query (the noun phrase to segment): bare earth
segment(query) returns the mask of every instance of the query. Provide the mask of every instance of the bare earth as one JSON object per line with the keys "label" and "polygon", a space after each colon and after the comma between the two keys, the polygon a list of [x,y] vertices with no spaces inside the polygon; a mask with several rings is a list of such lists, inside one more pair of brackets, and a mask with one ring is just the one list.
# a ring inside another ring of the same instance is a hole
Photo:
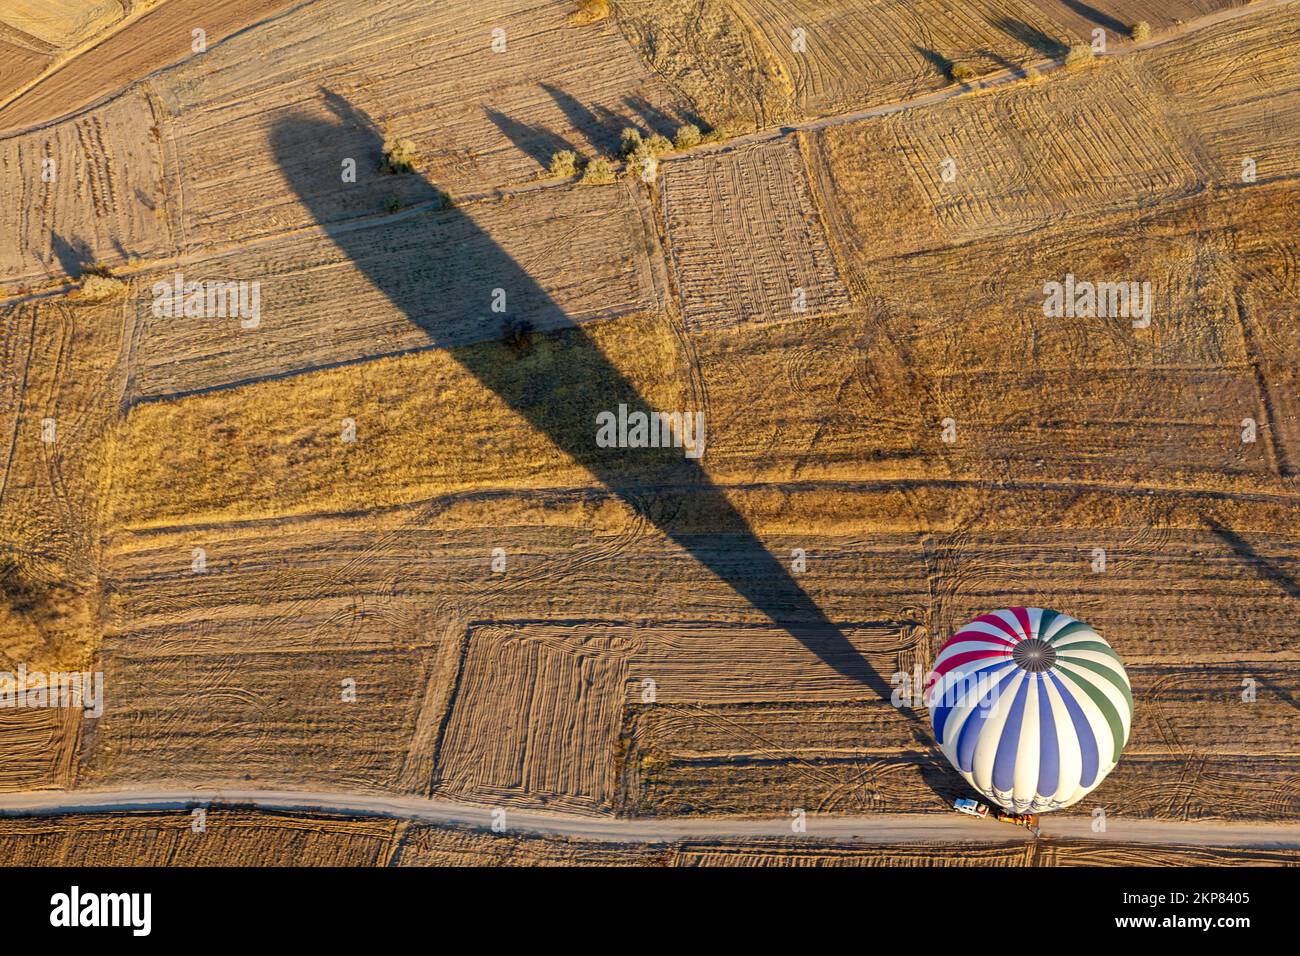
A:
{"label": "bare earth", "polygon": [[[1300,862],[1300,532],[1300,270],[1293,240],[1300,217],[1300,7],[1291,0],[1067,3],[1055,0],[614,2],[611,17],[580,25],[568,0],[59,3],[0,13],[0,266],[0,669],[102,671],[104,711],[0,709],[0,857],[26,862],[313,863],[995,864],[1290,863]],[[1012,604],[1057,607],[1097,627],[1125,661],[1137,706],[1120,765],[1082,804],[1044,821],[1044,836],[953,815],[949,802],[969,793],[935,746],[925,709],[893,698],[966,620]],[[623,404],[704,414],[705,453],[597,446],[595,416]],[[1065,275],[1150,281],[1153,318],[1044,316],[1043,285]],[[156,287],[182,281],[258,282],[260,316],[159,314]],[[660,149],[652,178],[618,170],[622,130],[672,137],[693,122],[706,141]],[[605,185],[550,170],[560,152],[610,159],[619,175]],[[187,809],[208,804],[224,843],[187,843]],[[385,142],[409,141],[414,171],[384,172]],[[1067,54],[1102,28],[1104,55]],[[791,835],[791,811],[807,811],[808,833]]]}

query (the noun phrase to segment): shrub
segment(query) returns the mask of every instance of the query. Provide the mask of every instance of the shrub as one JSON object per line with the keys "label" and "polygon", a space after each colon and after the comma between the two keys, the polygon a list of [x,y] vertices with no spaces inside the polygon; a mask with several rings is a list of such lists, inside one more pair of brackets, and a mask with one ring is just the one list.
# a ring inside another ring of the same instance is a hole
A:
{"label": "shrub", "polygon": [[950,76],[953,81],[965,84],[975,79],[979,75],[974,66],[965,62],[954,62],[950,68]]}
{"label": "shrub", "polygon": [[607,158],[602,156],[597,156],[586,163],[580,183],[584,185],[601,185],[610,183],[615,181],[613,166]]}
{"label": "shrub", "polygon": [[706,133],[702,137],[700,141],[702,144],[721,142],[727,139],[729,134],[725,128],[721,127],[713,127]]}
{"label": "shrub", "polygon": [[1131,38],[1136,42],[1143,42],[1151,37],[1151,29],[1150,24],[1146,21],[1139,21],[1131,28]]}
{"label": "shrub", "polygon": [[578,166],[576,152],[567,149],[556,152],[552,155],[548,169],[551,176],[558,177],[573,177],[577,172]]}
{"label": "shrub", "polygon": [[647,182],[651,182],[656,178],[658,160],[657,156],[648,143],[639,147],[627,158],[624,169],[625,175],[638,177]]}
{"label": "shrub", "polygon": [[687,150],[699,144],[701,140],[701,131],[695,124],[687,123],[680,127],[676,132],[674,138],[674,147],[679,150]]}
{"label": "shrub", "polygon": [[644,146],[653,156],[658,157],[667,154],[673,150],[673,144],[664,136],[660,134],[653,134],[649,139],[645,141]]}
{"label": "shrub", "polygon": [[127,283],[120,279],[111,276],[93,272],[89,272],[84,275],[80,290],[75,293],[75,297],[89,301],[98,301],[114,297],[125,292],[127,288]]}
{"label": "shrub", "polygon": [[577,11],[571,18],[575,24],[583,25],[598,22],[608,17],[610,12],[608,0],[577,0]]}
{"label": "shrub", "polygon": [[1094,56],[1094,51],[1090,44],[1081,43],[1077,43],[1070,46],[1065,58],[1065,62],[1066,66],[1077,66],[1093,60]]}
{"label": "shrub", "polygon": [[393,174],[404,174],[414,172],[417,158],[414,144],[410,141],[405,139],[391,139],[384,142],[383,153],[384,158],[380,168],[382,172]]}
{"label": "shrub", "polygon": [[384,201],[384,211],[391,214],[398,212],[402,207],[401,200],[395,195],[389,194]]}
{"label": "shrub", "polygon": [[524,354],[532,349],[533,324],[527,320],[504,320],[501,327],[501,339],[504,345],[517,354]]}
{"label": "shrub", "polygon": [[630,155],[643,144],[643,139],[640,131],[634,128],[629,127],[622,130],[620,145],[620,154],[624,156]]}

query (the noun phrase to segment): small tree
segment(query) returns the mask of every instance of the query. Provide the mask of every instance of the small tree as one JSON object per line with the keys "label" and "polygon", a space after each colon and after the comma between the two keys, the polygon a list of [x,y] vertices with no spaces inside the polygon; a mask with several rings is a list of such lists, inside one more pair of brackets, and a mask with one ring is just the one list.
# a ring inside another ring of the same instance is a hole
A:
{"label": "small tree", "polygon": [[975,79],[979,75],[974,66],[965,62],[954,62],[950,68],[950,75],[952,80],[956,82],[965,84]]}
{"label": "small tree", "polygon": [[580,183],[584,185],[601,185],[615,182],[615,176],[613,166],[607,158],[602,156],[597,156],[587,162]]}
{"label": "small tree", "polygon": [[392,174],[404,174],[414,172],[417,159],[415,146],[410,140],[402,139],[391,139],[384,142],[383,153],[384,158],[381,167],[381,171]]}
{"label": "small tree", "polygon": [[695,124],[687,123],[677,129],[674,138],[674,147],[679,150],[688,150],[699,144],[701,139],[701,131]]}
{"label": "small tree", "polygon": [[626,177],[638,177],[647,182],[653,181],[656,177],[658,160],[657,156],[649,144],[645,143],[634,151],[626,160],[624,170]]}
{"label": "small tree", "polygon": [[549,166],[549,174],[555,177],[573,177],[577,172],[577,154],[571,150],[559,150],[552,155]]}
{"label": "small tree", "polygon": [[665,136],[655,133],[644,144],[645,148],[655,157],[662,156],[672,151],[674,145]]}
{"label": "small tree", "polygon": [[572,23],[583,25],[598,22],[607,18],[610,12],[608,0],[577,0],[577,11],[572,17]]}
{"label": "small tree", "polygon": [[510,349],[517,354],[522,354],[531,350],[533,342],[533,334],[534,328],[531,322],[527,320],[507,320],[502,321],[501,332],[501,341]]}
{"label": "small tree", "polygon": [[1090,44],[1082,43],[1077,43],[1070,45],[1065,58],[1065,66],[1072,67],[1081,65],[1084,63],[1092,61],[1094,57],[1094,50]]}
{"label": "small tree", "polygon": [[115,297],[127,291],[127,283],[109,274],[103,274],[96,272],[88,272],[84,276],[80,289],[73,296],[87,301],[99,301]]}
{"label": "small tree", "polygon": [[1131,28],[1131,38],[1136,42],[1140,43],[1145,41],[1151,37],[1151,29],[1150,24],[1146,21],[1139,21]]}
{"label": "small tree", "polygon": [[620,154],[623,156],[628,156],[635,152],[643,143],[643,137],[639,130],[629,127],[622,130],[620,145]]}

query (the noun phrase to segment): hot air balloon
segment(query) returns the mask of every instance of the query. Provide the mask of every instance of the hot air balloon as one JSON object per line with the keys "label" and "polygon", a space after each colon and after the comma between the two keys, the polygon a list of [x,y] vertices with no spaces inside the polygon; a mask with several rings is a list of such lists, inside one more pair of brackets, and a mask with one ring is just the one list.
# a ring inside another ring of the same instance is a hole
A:
{"label": "hot air balloon", "polygon": [[927,702],[935,736],[945,756],[972,786],[991,801],[1015,813],[1035,813],[1070,807],[1099,785],[1116,764],[1130,732],[1133,702],[1129,681],[1117,653],[1090,626],[1066,614],[1042,608],[1012,607],[983,615],[960,629],[940,650],[928,686]]}

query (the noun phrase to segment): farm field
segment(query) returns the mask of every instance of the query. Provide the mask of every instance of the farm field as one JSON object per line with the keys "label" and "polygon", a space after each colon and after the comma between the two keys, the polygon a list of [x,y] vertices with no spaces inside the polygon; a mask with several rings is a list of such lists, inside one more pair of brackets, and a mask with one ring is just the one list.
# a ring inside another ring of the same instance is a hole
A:
{"label": "farm field", "polygon": [[[82,109],[155,71],[196,54],[194,29],[202,29],[204,45],[217,43],[241,29],[293,6],[293,0],[107,0],[100,2],[81,0],[51,4],[46,0],[18,4],[42,9],[0,18],[0,23],[23,29],[25,24],[40,23],[53,28],[55,35],[37,37],[61,50],[59,67],[15,100],[12,93],[41,73],[40,67],[28,68],[29,76],[17,76],[0,88],[0,129],[15,129],[42,124]],[[42,67],[51,65],[49,56],[43,61],[32,59]]]}
{"label": "farm field", "polygon": [[695,111],[709,122],[739,132],[862,110],[939,91],[959,75],[978,78],[1062,59],[1072,45],[1091,43],[1101,29],[1108,51],[1123,52],[1132,44],[1130,32],[1142,21],[1158,36],[1176,36],[1199,18],[1221,16],[1245,5],[1238,0],[1189,0],[1157,5],[1130,0],[1086,4],[1067,0],[963,0],[955,3],[830,0],[668,0],[655,4],[619,3],[619,26],[654,69],[688,97]]}
{"label": "farm field", "polygon": [[396,821],[264,813],[213,808],[207,811],[201,832],[190,812],[60,816],[52,819],[0,819],[0,855],[6,866],[296,866],[379,866],[388,863]]}
{"label": "farm field", "polygon": [[[202,834],[185,811],[77,808],[77,792],[294,791],[428,801],[585,821],[786,820],[795,808],[828,818],[951,817],[952,800],[972,793],[937,744],[919,689],[947,639],[996,607],[1059,608],[1096,628],[1123,662],[1135,705],[1122,760],[1093,792],[1050,817],[1083,827],[1098,809],[1127,823],[1186,828],[1300,826],[1300,653],[1292,626],[1300,593],[1300,276],[1293,237],[1300,218],[1300,4],[1002,1],[620,0],[587,17],[570,0],[108,2],[10,3],[0,23],[0,299],[0,699],[19,669],[102,673],[104,710],[0,708],[0,795],[66,793],[60,813],[0,818],[0,856],[19,865],[255,865],[1054,866],[1295,864],[1294,848],[1069,838],[855,842],[746,838],[598,841],[574,831],[497,834],[423,816],[212,807]],[[1057,64],[1097,26],[1108,32],[1106,55]],[[187,46],[201,5],[208,49]],[[213,307],[226,285],[249,312]],[[1126,33],[1140,19],[1154,31],[1135,45]]]}
{"label": "farm field", "polygon": [[[778,533],[784,515],[755,522],[772,552],[804,548],[810,564],[800,583],[841,627],[846,647],[827,638],[805,645],[741,607],[723,582],[699,580],[691,557],[596,493],[540,491],[529,498],[410,506],[390,512],[380,532],[373,519],[299,521],[277,530],[261,521],[242,528],[146,532],[128,551],[111,556],[114,620],[139,622],[105,638],[104,653],[124,682],[142,691],[169,674],[175,695],[148,694],[160,711],[110,703],[98,731],[103,748],[82,768],[87,782],[112,787],[159,777],[148,772],[182,726],[212,728],[170,767],[186,771],[168,783],[237,779],[246,765],[266,784],[401,789],[461,800],[636,814],[769,813],[790,799],[825,812],[898,811],[940,805],[949,791],[918,712],[890,707],[889,694],[935,653],[936,639],[987,607],[1023,595],[1048,605],[1066,600],[1113,639],[1144,702],[1125,760],[1095,799],[1153,819],[1289,817],[1295,797],[1292,755],[1277,751],[1294,719],[1294,657],[1286,625],[1287,593],[1242,562],[1251,555],[1284,576],[1300,562],[1293,538],[1179,527],[1177,495],[1151,503],[1147,514],[1101,515],[1072,492],[1052,522],[1084,523],[1068,533],[1033,530],[993,502],[991,533],[841,530],[837,536]],[[287,699],[272,647],[312,660],[312,691]],[[902,502],[882,493],[843,496],[860,514],[887,513]],[[359,701],[334,718],[332,675],[356,680]],[[193,544],[204,547],[209,569],[200,576],[187,571]],[[672,622],[644,612],[675,593]],[[489,572],[492,549],[508,548],[506,573]],[[1090,567],[1097,546],[1106,549],[1111,570],[1099,575]],[[599,622],[591,622],[589,592],[605,587]],[[1256,704],[1239,700],[1247,678],[1263,689]],[[367,740],[363,762],[338,740]],[[321,753],[308,767],[294,755],[300,746]],[[1203,801],[1199,774],[1214,782],[1214,801]],[[211,723],[218,704],[228,715],[221,732]],[[810,514],[793,491],[784,504]],[[1243,640],[1240,621],[1261,616]],[[643,701],[647,679],[654,683],[654,702]],[[909,503],[924,513],[923,492]],[[1251,777],[1233,770],[1249,760]]]}

